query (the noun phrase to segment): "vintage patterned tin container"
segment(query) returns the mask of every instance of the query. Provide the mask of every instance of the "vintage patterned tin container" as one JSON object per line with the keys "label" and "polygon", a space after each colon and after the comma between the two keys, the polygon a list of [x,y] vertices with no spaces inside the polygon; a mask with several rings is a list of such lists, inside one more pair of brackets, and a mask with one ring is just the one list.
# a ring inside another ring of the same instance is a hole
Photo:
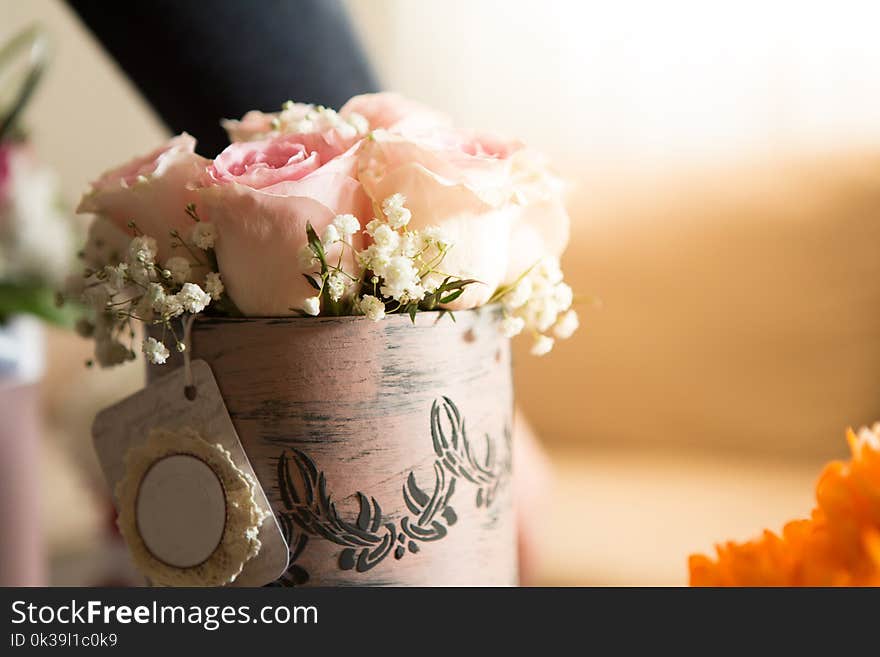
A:
{"label": "vintage patterned tin container", "polygon": [[[334,586],[361,585],[514,585],[517,581],[516,540],[510,487],[513,402],[509,340],[499,335],[497,312],[489,308],[446,315],[420,312],[414,325],[408,316],[392,315],[377,323],[362,317],[300,318],[197,319],[192,330],[191,355],[210,364],[242,444],[282,526],[291,550],[291,566],[277,584]],[[149,367],[151,374],[161,374],[168,365]]]}

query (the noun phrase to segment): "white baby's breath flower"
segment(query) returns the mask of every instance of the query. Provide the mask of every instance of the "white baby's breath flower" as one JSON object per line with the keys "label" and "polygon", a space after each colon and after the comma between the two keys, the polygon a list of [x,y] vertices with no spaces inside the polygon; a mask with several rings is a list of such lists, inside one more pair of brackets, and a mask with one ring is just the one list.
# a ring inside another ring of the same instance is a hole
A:
{"label": "white baby's breath flower", "polygon": [[137,236],[132,239],[129,245],[129,258],[133,263],[148,264],[154,263],[158,247],[155,239],[148,236]]}
{"label": "white baby's breath flower", "polygon": [[357,133],[362,135],[369,132],[369,122],[363,115],[353,112],[348,115],[347,120],[350,125],[355,129]]}
{"label": "white baby's breath flower", "polygon": [[333,220],[333,225],[336,227],[340,234],[346,237],[354,234],[360,230],[361,228],[359,220],[353,214],[341,214],[335,216]]}
{"label": "white baby's breath flower", "polygon": [[422,235],[417,231],[412,231],[406,233],[400,237],[399,243],[397,250],[400,254],[410,258],[413,258],[422,251],[425,245],[424,244]]}
{"label": "white baby's breath flower", "polygon": [[152,337],[148,337],[143,343],[142,350],[148,361],[153,364],[164,364],[170,355],[170,353],[166,346],[161,342]]}
{"label": "white baby's breath flower", "polygon": [[533,288],[531,278],[525,277],[516,284],[514,288],[507,293],[502,299],[502,303],[506,309],[511,310],[518,309],[527,303],[532,294]]}
{"label": "white baby's breath flower", "polygon": [[211,272],[206,275],[205,287],[206,292],[210,295],[211,299],[216,301],[221,297],[225,289],[221,279],[221,275],[215,272]]}
{"label": "white baby's breath flower", "polygon": [[338,228],[333,224],[329,224],[326,228],[323,235],[322,239],[322,243],[327,246],[340,240],[340,234]]}
{"label": "white baby's breath flower", "polygon": [[568,310],[571,306],[573,301],[573,292],[571,287],[567,284],[563,282],[559,282],[553,289],[553,299],[557,307],[560,312]]}
{"label": "white baby's breath flower", "polygon": [[320,312],[320,296],[313,296],[305,299],[303,303],[303,309],[308,315],[317,316]]}
{"label": "white baby's breath flower", "polygon": [[373,244],[362,251],[358,253],[357,257],[360,265],[378,275],[383,276],[391,258],[391,251],[381,248],[377,244]]}
{"label": "white baby's breath flower", "polygon": [[191,265],[187,259],[179,256],[175,256],[170,258],[166,261],[164,266],[171,274],[171,279],[176,283],[180,284],[184,283],[189,279],[191,272]]}
{"label": "white baby's breath flower", "polygon": [[155,304],[160,303],[165,298],[166,294],[164,289],[160,283],[151,283],[148,285],[144,296],[152,303]]}
{"label": "white baby's breath flower", "polygon": [[373,238],[375,245],[382,249],[390,252],[396,250],[400,242],[400,235],[392,229],[389,225],[382,223],[374,228],[371,234]]}
{"label": "white baby's breath flower", "polygon": [[162,289],[162,295],[155,298],[152,304],[153,310],[164,319],[170,319],[179,316],[184,312],[184,308],[182,302],[177,295],[167,295]]}
{"label": "white baby's breath flower", "polygon": [[106,276],[106,282],[109,294],[113,295],[118,293],[126,287],[126,280],[129,266],[125,263],[121,263],[115,266],[107,265],[104,269]]}
{"label": "white baby's breath flower", "polygon": [[361,312],[367,317],[373,321],[381,321],[385,316],[385,307],[381,300],[374,296],[370,295],[365,295],[360,299],[359,306]]}
{"label": "white baby's breath flower", "polygon": [[336,270],[327,278],[327,287],[330,298],[334,301],[338,301],[345,293],[348,282],[346,276]]}
{"label": "white baby's breath flower", "polygon": [[299,251],[298,256],[298,260],[301,268],[308,270],[319,262],[315,256],[314,252],[309,244],[305,244]]}
{"label": "white baby's breath flower", "polygon": [[354,126],[347,122],[343,122],[338,124],[335,128],[337,132],[342,139],[352,139],[358,136],[358,132]]}
{"label": "white baby's breath flower", "polygon": [[552,298],[542,298],[536,300],[529,304],[528,310],[533,312],[532,319],[534,326],[539,332],[543,332],[547,330],[555,323],[559,313],[559,310]]}
{"label": "white baby's breath flower", "polygon": [[508,338],[512,338],[521,333],[525,325],[525,321],[520,317],[510,316],[503,319],[500,326],[501,334]]}
{"label": "white baby's breath flower", "polygon": [[385,222],[377,218],[374,218],[368,222],[364,228],[365,232],[372,237],[374,233],[380,226],[385,225]]}
{"label": "white baby's breath flower", "polygon": [[175,295],[185,310],[190,313],[195,314],[202,312],[211,302],[211,296],[204,291],[201,287],[193,283],[185,283],[180,292]]}
{"label": "white baby's breath flower", "polygon": [[546,335],[538,335],[530,351],[531,355],[539,356],[544,355],[551,351],[554,345],[554,340]]}
{"label": "white baby's breath flower", "polygon": [[429,294],[435,292],[442,282],[443,282],[444,276],[435,272],[426,275],[421,279],[421,284],[425,292]]}
{"label": "white baby's breath flower", "polygon": [[128,271],[128,275],[131,280],[141,285],[147,285],[151,279],[151,275],[153,271],[152,267],[138,262],[129,263]]}
{"label": "white baby's breath flower", "polygon": [[[418,272],[414,266],[411,259],[404,256],[392,256],[386,266],[384,276],[384,283],[381,288],[383,295],[399,300],[406,298],[412,299],[416,298],[414,292],[419,285]],[[425,291],[421,290],[423,296]]]}
{"label": "white baby's breath flower", "polygon": [[214,248],[217,236],[216,227],[211,223],[203,221],[199,221],[194,226],[191,233],[191,241],[198,249],[207,250]]}
{"label": "white baby's breath flower", "polygon": [[411,211],[405,207],[406,198],[403,194],[397,193],[386,198],[382,203],[382,211],[392,228],[397,229],[405,227],[409,222],[411,218]]}
{"label": "white baby's breath flower", "polygon": [[450,245],[451,243],[448,235],[442,227],[438,226],[428,226],[421,231],[424,239],[433,243],[442,248]]}
{"label": "white baby's breath flower", "polygon": [[572,336],[575,331],[579,328],[579,318],[575,310],[568,310],[557,322],[553,328],[553,332],[556,338],[562,339],[566,339]]}
{"label": "white baby's breath flower", "polygon": [[[307,134],[316,131],[316,125],[312,120],[306,119],[301,119],[291,125],[291,131],[300,134]],[[280,125],[274,126],[277,130],[280,126]]]}
{"label": "white baby's breath flower", "polygon": [[553,285],[559,283],[563,280],[563,276],[558,259],[551,257],[545,257],[540,260],[533,271],[534,278],[545,280],[548,284]]}

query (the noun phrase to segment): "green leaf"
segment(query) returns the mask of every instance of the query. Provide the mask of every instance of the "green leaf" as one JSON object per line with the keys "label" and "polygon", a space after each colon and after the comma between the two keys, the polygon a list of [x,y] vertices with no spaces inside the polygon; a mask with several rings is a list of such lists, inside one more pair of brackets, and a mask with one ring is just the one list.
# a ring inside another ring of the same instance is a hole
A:
{"label": "green leaf", "polygon": [[410,304],[408,308],[408,313],[410,317],[412,323],[415,324],[415,319],[418,309],[418,304]]}
{"label": "green leaf", "polygon": [[312,276],[307,274],[303,274],[304,277],[314,289],[318,290],[322,290],[320,285]]}
{"label": "green leaf", "polygon": [[506,286],[499,286],[487,302],[486,305],[491,304],[499,300],[515,288],[537,265],[539,261],[537,261],[518,276],[513,282]]}
{"label": "green leaf", "polygon": [[64,326],[71,326],[79,314],[76,308],[69,305],[59,307],[56,301],[56,293],[50,288],[40,283],[31,282],[29,283],[0,283],[0,323],[13,315],[22,314],[33,315],[52,323]]}
{"label": "green leaf", "polygon": [[449,303],[459,298],[464,292],[463,288],[458,290],[447,296],[440,299],[440,303],[443,304]]}
{"label": "green leaf", "polygon": [[437,292],[424,296],[426,297],[419,303],[419,307],[421,310],[428,311],[435,310],[438,304],[439,296]]}
{"label": "green leaf", "polygon": [[307,222],[306,231],[308,243],[316,257],[317,257],[323,261],[325,257],[323,246],[313,227],[310,222]]}

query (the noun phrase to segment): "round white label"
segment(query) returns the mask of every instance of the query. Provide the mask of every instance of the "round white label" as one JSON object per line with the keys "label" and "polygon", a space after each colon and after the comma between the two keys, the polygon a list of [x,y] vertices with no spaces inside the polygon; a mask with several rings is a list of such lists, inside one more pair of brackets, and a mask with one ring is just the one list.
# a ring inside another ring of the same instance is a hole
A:
{"label": "round white label", "polygon": [[191,455],[175,454],[156,461],[145,474],[139,486],[135,511],[138,530],[146,547],[157,559],[171,566],[183,568],[199,565],[209,558],[221,541],[226,521],[226,503],[223,487],[215,472],[203,461]]}

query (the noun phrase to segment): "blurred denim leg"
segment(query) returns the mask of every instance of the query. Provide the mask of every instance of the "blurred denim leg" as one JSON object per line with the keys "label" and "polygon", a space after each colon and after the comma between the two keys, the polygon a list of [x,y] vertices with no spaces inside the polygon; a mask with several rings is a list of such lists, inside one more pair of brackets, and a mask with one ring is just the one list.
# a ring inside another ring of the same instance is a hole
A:
{"label": "blurred denim leg", "polygon": [[118,5],[97,0],[67,0],[140,91],[173,133],[187,131],[198,139],[198,152],[212,157],[229,143],[218,121],[222,118],[238,118],[250,109],[277,110],[286,99],[315,103],[337,108],[353,95],[377,90],[378,85],[340,0],[214,0],[210,3],[164,0]]}

